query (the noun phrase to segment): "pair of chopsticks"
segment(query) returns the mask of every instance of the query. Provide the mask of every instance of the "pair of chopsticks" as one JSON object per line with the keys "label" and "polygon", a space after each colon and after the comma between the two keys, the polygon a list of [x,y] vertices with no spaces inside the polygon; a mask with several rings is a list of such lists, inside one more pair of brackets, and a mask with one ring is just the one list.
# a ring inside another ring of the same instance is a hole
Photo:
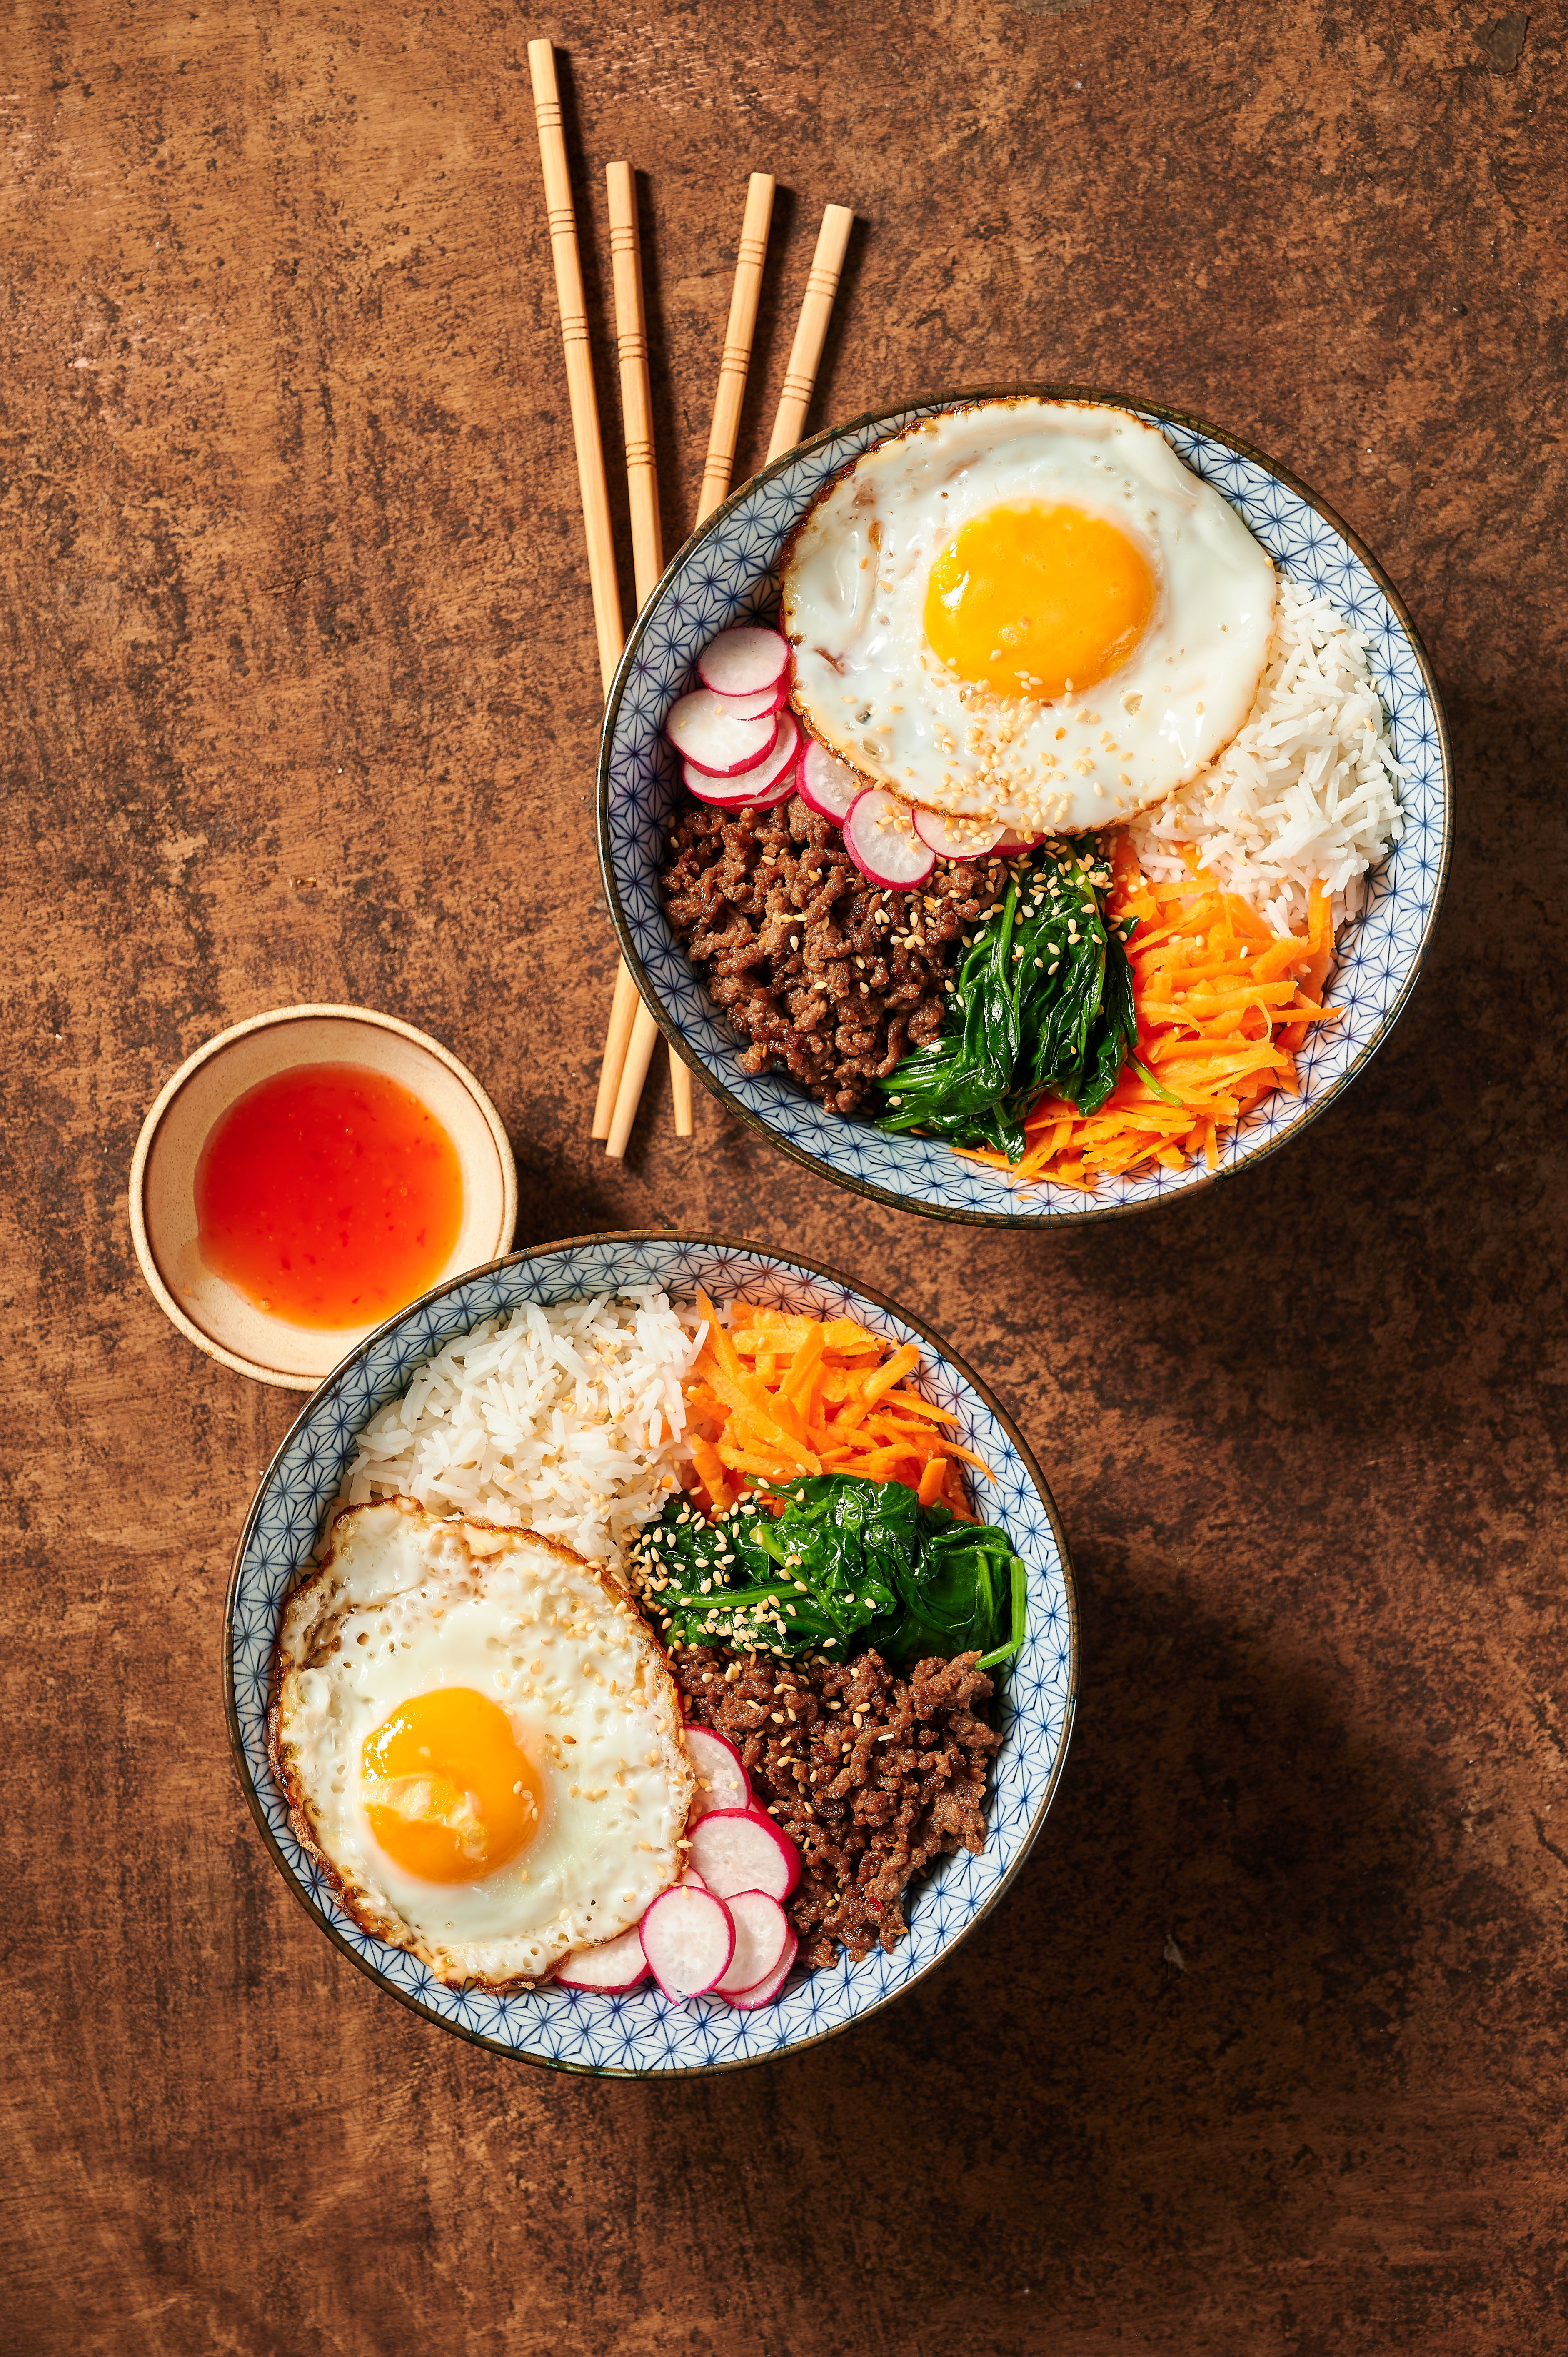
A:
{"label": "pair of chopsticks", "polygon": [[[607,694],[624,644],[602,441],[594,387],[583,284],[553,46],[541,38],[528,47],[565,360],[602,680]],[[634,177],[630,165],[617,161],[607,167],[616,325],[637,602],[641,608],[663,570]],[[727,496],[755,328],[775,185],[771,175],[751,174],[695,523],[701,524]],[[800,440],[853,221],[849,209],[830,205],[824,213],[766,457],[770,464]],[[624,960],[618,967],[591,1133],[615,1159],[625,1156],[658,1032]],[[671,1045],[670,1061],[677,1135],[693,1135],[691,1071]]]}

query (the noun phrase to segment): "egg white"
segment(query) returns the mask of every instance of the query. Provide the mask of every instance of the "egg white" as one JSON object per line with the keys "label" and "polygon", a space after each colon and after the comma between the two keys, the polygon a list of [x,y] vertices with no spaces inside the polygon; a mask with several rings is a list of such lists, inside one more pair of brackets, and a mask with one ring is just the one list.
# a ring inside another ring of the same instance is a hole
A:
{"label": "egg white", "polygon": [[[1102,405],[1022,399],[983,403],[923,420],[864,454],[821,494],[787,547],[782,576],[783,626],[793,645],[795,708],[811,732],[850,767],[916,806],[1001,821],[1025,834],[1102,828],[1165,798],[1214,759],[1249,716],[1262,673],[1274,622],[1275,576],[1270,558],[1222,497],[1184,466],[1159,433],[1129,413]],[[924,610],[931,565],[961,525],[999,505],[1068,504],[1112,522],[1144,549],[1159,584],[1153,620],[1127,662],[1102,682],[1053,702],[1000,696],[988,684],[963,681],[936,657],[924,638]]]}
{"label": "egg white", "polygon": [[[656,1895],[678,1878],[693,1779],[682,1741],[681,1705],[661,1649],[622,1591],[559,1541],[469,1520],[440,1520],[402,1496],[344,1512],[335,1526],[327,1560],[288,1599],[282,1618],[269,1721],[269,1749],[297,1835],[328,1872],[346,1908],[364,1928],[420,1955],[443,1982],[495,1985],[541,1978],[571,1949],[608,1939],[635,1923]],[[545,1789],[539,1833],[515,1859],[474,1883],[437,1884],[412,1876],[381,1850],[370,1829],[361,1786],[362,1743],[402,1703],[440,1687],[472,1687],[500,1705]]]}

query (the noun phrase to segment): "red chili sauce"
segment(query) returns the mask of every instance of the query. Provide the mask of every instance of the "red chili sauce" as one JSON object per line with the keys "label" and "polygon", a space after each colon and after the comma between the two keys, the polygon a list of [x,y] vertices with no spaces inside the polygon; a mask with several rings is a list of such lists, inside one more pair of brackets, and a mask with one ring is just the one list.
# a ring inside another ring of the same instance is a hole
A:
{"label": "red chili sauce", "polygon": [[322,1063],[277,1073],[238,1098],[207,1139],[196,1172],[195,1193],[199,1243],[209,1267],[259,1308],[291,1324],[314,1329],[346,1329],[376,1323],[427,1290],[452,1254],[463,1217],[463,1186],[459,1158],[449,1135],[417,1095],[380,1071],[347,1063]]}

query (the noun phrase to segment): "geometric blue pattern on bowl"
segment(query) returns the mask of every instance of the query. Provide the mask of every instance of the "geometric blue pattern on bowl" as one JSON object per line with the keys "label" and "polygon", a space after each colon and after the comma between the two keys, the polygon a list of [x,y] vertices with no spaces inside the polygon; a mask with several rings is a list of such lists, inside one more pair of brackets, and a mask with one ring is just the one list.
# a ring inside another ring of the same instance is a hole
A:
{"label": "geometric blue pattern on bowl", "polygon": [[[624,2076],[705,2072],[748,2063],[825,2039],[873,2012],[923,1976],[992,1906],[1021,1864],[1047,1813],[1066,1754],[1077,1686],[1077,1611],[1064,1539],[1047,1485],[1021,1434],[983,1383],[925,1326],[812,1265],[722,1240],[608,1234],[529,1250],[443,1286],[384,1325],[351,1353],[306,1404],[262,1480],[236,1552],[225,1621],[227,1712],[240,1773],[260,1830],[295,1894],[330,1938],[386,1990],[424,2017],[496,2050],[559,2068]],[[1005,1526],[1028,1569],[1027,1638],[997,1697],[1004,1742],[995,1760],[984,1854],[948,1857],[920,1884],[910,1910],[908,1933],[894,1952],[794,1978],[779,2003],[746,2014],[707,1998],[673,2007],[650,1984],[619,1997],[552,1988],[500,1996],[446,1989],[413,1957],[362,1932],[339,1908],[293,1834],[267,1762],[265,1724],[270,1670],[281,1607],[365,1425],[446,1342],[499,1311],[650,1284],[687,1301],[702,1285],[717,1302],[740,1296],[816,1316],[851,1316],[896,1343],[914,1340],[923,1352],[925,1395],[955,1415],[961,1441],[992,1466],[995,1486],[983,1484],[988,1518]]]}
{"label": "geometric blue pattern on bowl", "polygon": [[[940,1219],[1036,1225],[1116,1215],[1208,1184],[1265,1155],[1297,1133],[1338,1093],[1384,1039],[1409,996],[1436,919],[1452,836],[1447,739],[1429,662],[1395,589],[1346,526],[1288,473],[1230,436],[1177,413],[1077,388],[1008,384],[927,398],[863,417],[818,436],[741,487],[677,554],[636,625],[610,693],[601,745],[598,791],[600,866],[621,947],[645,1000],[675,1047],[745,1123],[797,1159],[855,1190]],[[669,706],[695,682],[695,658],[713,634],[736,621],[775,618],[777,558],[787,534],[823,482],[873,443],[915,418],[980,398],[1021,394],[1108,403],[1133,412],[1162,431],[1182,459],[1233,505],[1285,574],[1329,597],[1363,631],[1405,776],[1401,791],[1404,834],[1371,878],[1364,912],[1341,929],[1328,1001],[1343,1011],[1338,1024],[1316,1027],[1299,1057],[1300,1095],[1273,1094],[1221,1141],[1217,1172],[1199,1163],[1103,1181],[1092,1199],[1053,1182],[1020,1189],[930,1139],[894,1137],[822,1108],[789,1076],[745,1072],[741,1044],[707,996],[667,924],[657,888],[664,838],[678,790],[677,769],[661,732]]]}

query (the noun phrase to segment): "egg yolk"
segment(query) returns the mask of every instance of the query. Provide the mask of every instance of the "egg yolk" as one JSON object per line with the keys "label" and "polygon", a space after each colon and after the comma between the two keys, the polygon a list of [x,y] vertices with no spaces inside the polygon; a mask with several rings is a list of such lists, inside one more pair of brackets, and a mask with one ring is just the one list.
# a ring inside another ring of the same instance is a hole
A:
{"label": "egg yolk", "polygon": [[412,1875],[437,1884],[480,1880],[517,1857],[538,1832],[542,1813],[542,1782],[499,1705],[471,1688],[445,1688],[407,1700],[364,1739],[361,1753],[366,1813],[372,1835],[386,1855]]}
{"label": "egg yolk", "polygon": [[1089,688],[1118,669],[1133,651],[1153,614],[1156,579],[1144,552],[1112,522],[1068,505],[1025,504],[995,508],[967,522],[940,553],[930,573],[925,606],[925,633],[933,652],[965,680],[987,684],[1003,696],[1048,700]]}

